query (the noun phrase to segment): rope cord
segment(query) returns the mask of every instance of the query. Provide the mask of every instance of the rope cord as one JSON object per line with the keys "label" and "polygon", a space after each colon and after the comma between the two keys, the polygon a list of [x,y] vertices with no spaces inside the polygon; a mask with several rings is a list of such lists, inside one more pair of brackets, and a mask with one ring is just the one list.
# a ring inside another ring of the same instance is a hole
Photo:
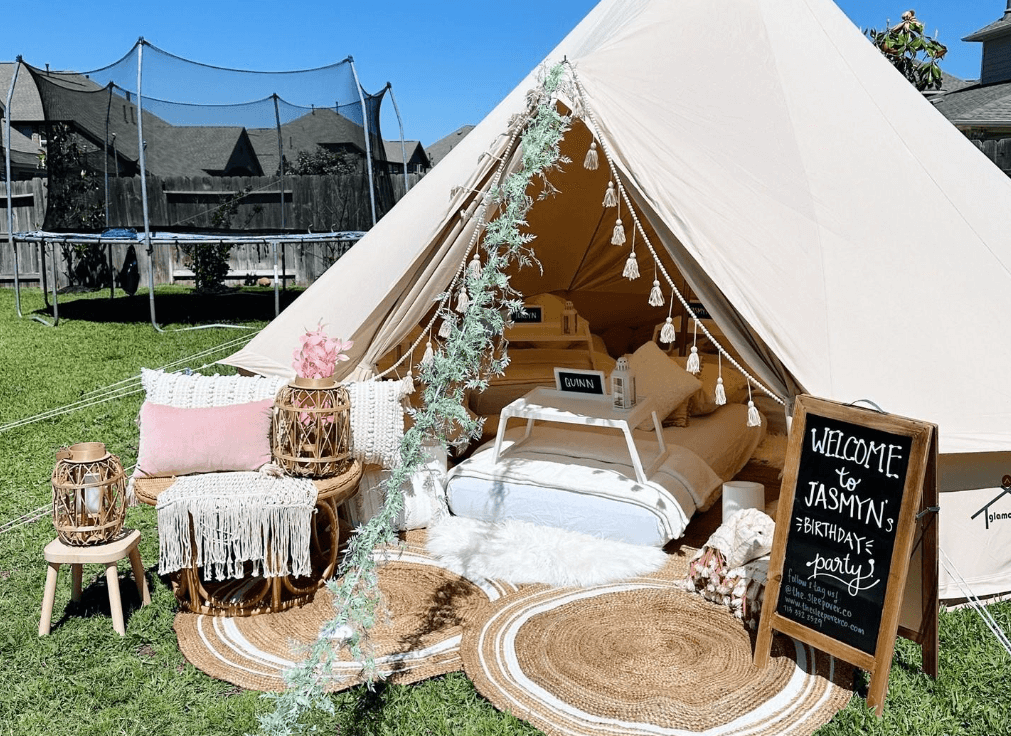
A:
{"label": "rope cord", "polygon": [[955,582],[957,586],[970,603],[971,608],[976,611],[1004,649],[1011,657],[1011,642],[988,610],[971,590],[968,584],[954,566],[950,559],[943,550],[939,548],[941,563],[950,576]]}
{"label": "rope cord", "polygon": [[[635,226],[643,235],[644,241],[654,260],[655,264],[663,275],[677,298],[684,308],[686,314],[694,314],[685,298],[677,287],[658,256],[641,223],[614,165],[610,146],[604,138],[598,135],[600,143],[621,198],[625,203]],[[707,328],[696,319],[695,321],[723,357],[727,357],[728,361],[747,379],[748,383],[754,385],[778,403],[785,406],[786,402],[743,368],[715,338]],[[585,112],[589,116],[595,130],[600,131],[600,126],[592,109],[589,105],[581,83],[574,67],[569,60],[564,60],[572,76],[576,92],[580,97]]]}

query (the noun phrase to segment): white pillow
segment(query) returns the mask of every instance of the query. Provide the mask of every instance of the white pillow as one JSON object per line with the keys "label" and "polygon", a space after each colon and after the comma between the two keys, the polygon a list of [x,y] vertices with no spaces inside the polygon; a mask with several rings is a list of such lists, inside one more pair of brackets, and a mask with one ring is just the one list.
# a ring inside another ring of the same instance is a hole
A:
{"label": "white pillow", "polygon": [[180,408],[205,408],[250,403],[274,398],[281,387],[288,382],[282,377],[204,375],[200,374],[168,373],[161,369],[155,370],[141,368],[142,383],[148,402]]}
{"label": "white pillow", "polygon": [[[629,361],[631,371],[635,378],[637,395],[641,395],[650,399],[661,422],[683,402],[702,387],[702,383],[674,362],[653,342],[649,341],[645,343],[630,356]],[[648,430],[653,429],[652,418],[648,417],[637,428]]]}
{"label": "white pillow", "polygon": [[[427,462],[401,487],[404,499],[403,509],[397,520],[397,528],[402,531],[428,527],[437,519],[448,512],[445,500],[445,484],[448,464],[446,451],[438,442],[425,442],[421,448]],[[390,471],[374,465],[365,468],[359,484],[359,491],[347,505],[351,522],[357,526],[367,522],[380,511],[385,499],[380,484],[389,477]]]}
{"label": "white pillow", "polygon": [[389,469],[400,465],[400,446],[404,430],[404,412],[403,399],[410,393],[413,383],[411,378],[397,381],[365,381],[344,383],[349,393],[351,406],[352,455],[364,465],[379,465]]}
{"label": "white pillow", "polygon": [[[694,417],[708,415],[720,407],[715,402],[715,390],[720,373],[717,356],[707,354],[701,357],[701,370],[697,377],[702,384],[702,389],[690,398],[688,407],[689,415]],[[748,380],[736,369],[726,363],[722,373],[727,404],[744,403],[748,400]],[[688,356],[675,356],[670,358],[682,368],[685,368]]]}

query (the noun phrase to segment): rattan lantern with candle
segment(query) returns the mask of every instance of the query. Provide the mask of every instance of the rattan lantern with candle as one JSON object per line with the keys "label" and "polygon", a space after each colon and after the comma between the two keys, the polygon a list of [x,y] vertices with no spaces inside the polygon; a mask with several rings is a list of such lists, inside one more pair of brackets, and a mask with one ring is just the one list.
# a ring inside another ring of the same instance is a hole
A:
{"label": "rattan lantern with candle", "polygon": [[272,426],[272,453],[274,461],[289,474],[304,477],[330,477],[344,472],[353,461],[351,454],[350,401],[348,391],[332,378],[336,364],[349,358],[343,353],[354,343],[328,337],[321,327],[301,336],[301,348],[295,351],[293,364],[297,377],[281,389],[276,397]]}
{"label": "rattan lantern with candle", "polygon": [[107,452],[105,443],[95,442],[76,443],[57,453],[57,461],[51,476],[53,496],[53,521],[60,540],[69,545],[82,546],[103,544],[113,540],[120,533],[125,519],[127,479],[122,465],[118,457]]}

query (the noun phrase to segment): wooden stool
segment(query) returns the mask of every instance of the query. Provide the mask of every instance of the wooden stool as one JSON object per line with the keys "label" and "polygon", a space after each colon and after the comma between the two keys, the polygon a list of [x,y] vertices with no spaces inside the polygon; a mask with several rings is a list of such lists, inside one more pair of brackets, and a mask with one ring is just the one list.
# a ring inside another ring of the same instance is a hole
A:
{"label": "wooden stool", "polygon": [[144,606],[151,602],[138,547],[140,539],[140,530],[125,531],[125,535],[107,544],[88,546],[72,546],[64,544],[61,540],[55,539],[46,546],[44,552],[48,565],[46,584],[39,627],[39,636],[49,634],[58,575],[61,564],[70,564],[72,572],[72,601],[80,600],[83,564],[105,564],[109,593],[110,607],[115,631],[123,637],[126,633],[118,579],[117,561],[129,555],[135,581]]}

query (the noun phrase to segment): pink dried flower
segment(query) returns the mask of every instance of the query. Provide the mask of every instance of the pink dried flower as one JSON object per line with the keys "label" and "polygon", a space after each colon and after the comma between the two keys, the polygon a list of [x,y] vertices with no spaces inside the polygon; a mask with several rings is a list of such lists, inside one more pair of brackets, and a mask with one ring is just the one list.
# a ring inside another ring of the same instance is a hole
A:
{"label": "pink dried flower", "polygon": [[346,361],[350,358],[343,352],[353,347],[353,341],[347,341],[331,338],[324,332],[321,322],[316,330],[308,331],[299,337],[301,347],[293,352],[293,367],[297,376],[310,379],[316,379],[327,378],[333,375],[338,362]]}

